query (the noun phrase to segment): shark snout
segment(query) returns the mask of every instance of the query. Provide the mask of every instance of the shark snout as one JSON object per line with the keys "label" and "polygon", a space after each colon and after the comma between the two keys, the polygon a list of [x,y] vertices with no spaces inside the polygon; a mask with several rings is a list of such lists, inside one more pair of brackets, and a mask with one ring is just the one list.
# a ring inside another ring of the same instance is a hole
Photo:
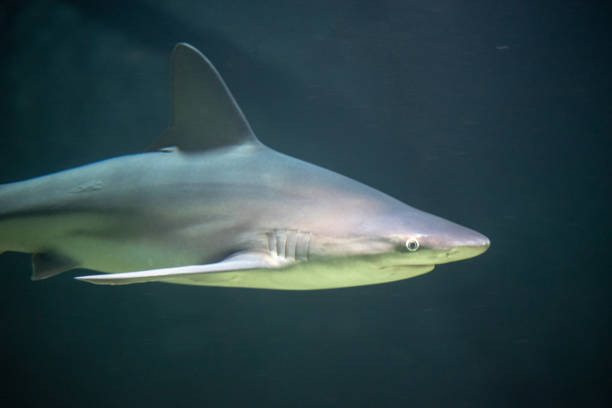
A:
{"label": "shark snout", "polygon": [[483,252],[490,247],[490,242],[489,238],[482,234],[478,232],[470,230],[470,234],[467,238],[463,238],[459,241],[457,246],[465,246],[481,248]]}
{"label": "shark snout", "polygon": [[471,258],[483,254],[490,246],[490,241],[488,237],[478,232],[463,227],[460,235],[459,233],[448,245],[449,248],[445,254],[449,262]]}

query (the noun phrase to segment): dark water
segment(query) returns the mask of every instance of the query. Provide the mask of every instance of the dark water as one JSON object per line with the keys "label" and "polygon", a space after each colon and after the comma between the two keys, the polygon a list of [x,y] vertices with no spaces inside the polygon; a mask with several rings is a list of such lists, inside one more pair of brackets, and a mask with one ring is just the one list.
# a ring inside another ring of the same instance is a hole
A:
{"label": "dark water", "polygon": [[429,275],[387,285],[303,293],[175,286],[157,284],[102,288],[73,280],[69,275],[31,283],[28,255],[6,254],[0,258],[0,368],[0,403],[4,406],[112,407],[229,406],[377,407],[610,406],[612,392],[609,161],[612,114],[610,63],[610,11],[605,2],[449,1],[183,1],[162,3],[154,1],[32,1],[3,1],[0,10],[1,41],[0,111],[1,119],[0,182],[14,181],[121,154],[142,151],[165,127],[168,120],[167,56],[175,41],[189,41],[209,56],[226,79],[262,142],[279,150],[355,178],[420,208],[479,230],[492,239],[490,252],[473,260],[441,266]]}

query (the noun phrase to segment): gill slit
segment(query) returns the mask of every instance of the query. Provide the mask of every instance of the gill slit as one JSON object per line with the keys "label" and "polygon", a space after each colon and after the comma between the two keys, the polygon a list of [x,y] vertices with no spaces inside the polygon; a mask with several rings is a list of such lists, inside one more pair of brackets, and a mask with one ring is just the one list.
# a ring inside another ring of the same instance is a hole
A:
{"label": "gill slit", "polygon": [[274,230],[267,233],[267,245],[269,254],[274,257],[295,261],[303,260],[308,261],[310,257],[310,250],[312,233],[308,232],[305,232],[297,230]]}

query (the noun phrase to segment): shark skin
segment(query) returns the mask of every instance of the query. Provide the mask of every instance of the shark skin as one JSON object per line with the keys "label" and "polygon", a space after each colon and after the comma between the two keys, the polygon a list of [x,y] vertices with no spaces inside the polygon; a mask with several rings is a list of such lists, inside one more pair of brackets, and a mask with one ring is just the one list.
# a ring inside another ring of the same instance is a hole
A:
{"label": "shark skin", "polygon": [[379,191],[339,174],[272,150],[258,140],[227,87],[213,65],[197,50],[188,44],[179,43],[171,54],[172,119],[169,128],[145,153],[118,157],[45,176],[0,186],[0,252],[13,251],[33,254],[33,280],[43,279],[77,267],[104,273],[76,278],[94,284],[116,285],[149,282],[165,282],[178,284],[296,290],[324,289],[383,283],[414,277],[431,271],[436,265],[474,257],[486,251],[490,244],[489,239],[480,233],[411,207]]}

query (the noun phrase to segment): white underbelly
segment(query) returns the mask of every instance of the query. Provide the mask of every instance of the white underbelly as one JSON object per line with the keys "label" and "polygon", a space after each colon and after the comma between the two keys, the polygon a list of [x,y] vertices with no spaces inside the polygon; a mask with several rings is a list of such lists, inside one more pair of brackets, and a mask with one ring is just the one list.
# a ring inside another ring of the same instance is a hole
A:
{"label": "white underbelly", "polygon": [[331,262],[301,262],[286,268],[276,269],[257,269],[237,271],[197,274],[159,279],[163,282],[191,285],[287,290],[309,290],[338,288],[378,284],[407,279],[427,273],[434,269],[434,265],[415,265],[380,268],[369,262],[356,262],[349,260],[339,260]]}

